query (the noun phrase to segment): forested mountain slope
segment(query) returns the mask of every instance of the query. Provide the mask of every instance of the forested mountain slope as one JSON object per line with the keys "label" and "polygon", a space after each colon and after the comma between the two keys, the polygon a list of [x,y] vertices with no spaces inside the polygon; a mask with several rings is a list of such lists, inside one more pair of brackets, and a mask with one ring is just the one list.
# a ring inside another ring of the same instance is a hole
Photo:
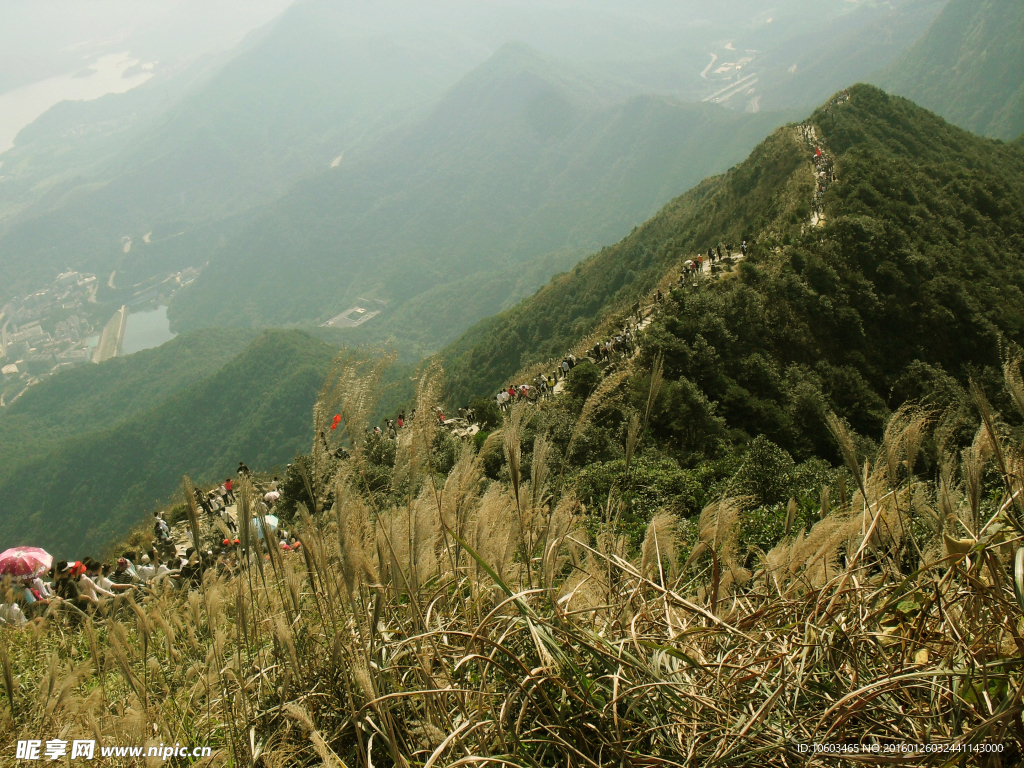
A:
{"label": "forested mountain slope", "polygon": [[1016,0],[950,0],[926,34],[899,59],[873,80],[889,91],[907,97],[958,125],[979,134],[1010,140],[1019,135],[1024,128],[1024,4]]}
{"label": "forested mountain slope", "polygon": [[[651,214],[663,202],[708,174],[741,158],[757,140],[781,120],[776,114],[742,115],[709,104],[686,104],[662,97],[637,97],[621,103],[607,95],[607,86],[521,44],[507,45],[453,88],[424,120],[380,143],[372,152],[340,160],[339,165],[300,185],[216,253],[206,271],[171,307],[172,324],[179,330],[206,325],[264,325],[324,321],[366,296],[390,302],[384,314],[365,328],[385,326],[395,337],[423,332],[387,319],[405,302],[426,291],[476,274],[482,277],[563,249],[590,248],[617,238]],[[456,295],[450,313],[428,328],[435,348],[481,316],[479,308],[467,317]],[[224,296],[221,287],[229,278],[238,288]]]}
{"label": "forested mountain slope", "polygon": [[104,545],[136,524],[146,508],[173,496],[184,473],[200,481],[214,481],[232,473],[240,460],[261,469],[286,464],[299,450],[308,450],[312,437],[311,408],[336,350],[297,331],[266,331],[242,352],[208,376],[185,387],[115,425],[69,438],[49,453],[7,467],[0,476],[0,542],[32,542],[58,555],[100,550]]}
{"label": "forested mountain slope", "polygon": [[675,201],[622,242],[595,255],[514,308],[475,327],[445,353],[454,400],[491,392],[521,369],[563,354],[604,321],[624,316],[631,303],[677,272],[681,260],[720,242],[751,241],[750,255],[737,269],[699,287],[673,291],[645,337],[645,355],[664,354],[667,377],[677,383],[676,402],[667,405],[662,420],[681,454],[703,449],[706,436],[692,426],[708,416],[722,439],[764,434],[799,457],[834,453],[820,415],[833,408],[865,434],[876,435],[886,411],[911,396],[947,403],[970,376],[984,382],[997,375],[1002,347],[1024,340],[1024,152],[1021,147],[979,138],[900,98],[862,84],[851,89],[849,101],[816,111],[808,120],[834,158],[837,177],[823,198],[824,223],[811,227],[812,153],[795,125],[779,129],[732,172],[709,180]]}
{"label": "forested mountain slope", "polygon": [[60,373],[30,388],[16,400],[0,411],[0,467],[49,451],[68,439],[88,432],[103,429],[151,408],[182,389],[215,373],[246,348],[257,335],[256,331],[245,329],[205,329],[196,333],[179,336],[163,345],[123,357],[116,357],[97,365],[87,365]]}

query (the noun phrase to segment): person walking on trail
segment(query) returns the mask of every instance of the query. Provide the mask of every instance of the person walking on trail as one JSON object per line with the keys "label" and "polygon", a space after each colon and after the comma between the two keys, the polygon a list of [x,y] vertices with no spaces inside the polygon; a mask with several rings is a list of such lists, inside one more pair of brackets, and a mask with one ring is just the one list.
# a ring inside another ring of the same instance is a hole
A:
{"label": "person walking on trail", "polygon": [[237,532],[237,526],[235,522],[232,518],[227,508],[221,509],[220,515],[222,520],[231,532]]}
{"label": "person walking on trail", "polygon": [[241,476],[246,476],[250,475],[250,471],[248,467],[244,463],[240,461],[236,473]]}
{"label": "person walking on trail", "polygon": [[227,499],[230,504],[234,504],[236,500],[235,495],[233,491],[233,482],[229,476],[225,481],[224,486],[227,492]]}
{"label": "person walking on trail", "polygon": [[741,253],[744,258],[746,255],[747,245],[745,240],[744,239],[740,247]]}
{"label": "person walking on trail", "polygon": [[561,365],[563,379],[568,375],[570,368],[569,363],[567,359],[563,359]]}
{"label": "person walking on trail", "polygon": [[168,525],[162,518],[159,512],[154,512],[155,523],[154,524],[154,535],[159,542],[170,541],[170,533]]}

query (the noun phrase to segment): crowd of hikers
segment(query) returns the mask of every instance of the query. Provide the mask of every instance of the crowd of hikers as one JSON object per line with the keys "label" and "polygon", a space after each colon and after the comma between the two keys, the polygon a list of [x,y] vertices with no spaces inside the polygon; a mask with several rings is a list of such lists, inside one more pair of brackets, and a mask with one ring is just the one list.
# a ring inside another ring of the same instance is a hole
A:
{"label": "crowd of hikers", "polygon": [[[212,568],[219,573],[234,573],[247,556],[239,537],[234,484],[231,478],[208,490],[194,489],[195,499],[205,537],[196,547],[186,521],[181,524],[177,542],[161,512],[154,513],[152,544],[145,550],[129,549],[107,563],[88,556],[79,561],[58,560],[44,570],[18,575],[0,575],[0,624],[16,626],[40,622],[57,611],[74,621],[85,616],[108,613],[118,597],[129,593],[140,596],[149,591],[167,588],[180,589],[197,585],[206,571]],[[271,481],[253,484],[258,493],[253,511],[253,537],[265,538],[284,553],[297,551],[302,543],[277,524],[275,505],[281,497],[278,476]],[[240,462],[238,474],[251,476],[245,464]]]}
{"label": "crowd of hikers", "polygon": [[[88,556],[80,561],[59,560],[46,568],[23,575],[4,575],[0,569],[0,624],[18,625],[42,621],[52,607],[66,607],[72,615],[102,612],[110,602],[127,592],[142,592],[165,584],[178,589],[199,583],[205,571],[232,572],[253,553],[242,552],[235,512],[236,497],[231,477],[207,490],[194,489],[196,508],[206,513],[209,530],[226,533],[217,546],[202,548],[189,540],[184,545],[175,541],[170,528],[160,513],[155,513],[153,545],[147,552],[126,551],[113,562],[102,562]],[[514,402],[544,400],[555,393],[558,381],[566,379],[579,362],[573,353],[567,353],[551,374],[540,373],[531,383],[510,384],[495,395],[495,402],[504,411]],[[635,303],[622,330],[588,349],[588,359],[595,364],[605,364],[633,356],[645,313],[640,302]],[[275,506],[280,496],[277,476],[268,483],[254,485],[259,491],[253,518],[262,521],[260,533],[286,553],[299,549],[302,543],[278,527]],[[832,157],[824,150],[813,125],[803,124],[799,130],[810,148],[817,178],[814,203],[819,216],[822,198],[836,178]],[[686,261],[679,282],[681,286],[704,269],[705,258],[710,266],[723,259],[723,243]],[[418,417],[414,408],[407,417],[405,411],[373,428],[373,434],[397,440],[399,432]],[[468,405],[458,410],[459,418],[472,423],[477,417]],[[849,91],[843,92],[830,102],[825,112],[849,100]],[[435,407],[433,417],[440,426],[449,423],[441,407]],[[235,474],[253,479],[250,469],[241,461]],[[652,308],[664,299],[660,289],[651,294]],[[732,258],[734,247],[726,242],[724,258]],[[745,239],[738,248],[741,258],[748,253]],[[341,416],[335,416],[330,429],[337,429]],[[330,448],[323,430],[318,437]],[[344,449],[335,449],[331,452],[344,454]]]}
{"label": "crowd of hikers", "polygon": [[[683,271],[680,275],[679,282],[681,286],[686,285],[689,280],[702,273],[705,269],[704,265],[712,266],[724,259],[731,259],[735,249],[739,254],[741,258],[745,258],[747,251],[747,243],[744,239],[737,250],[731,242],[724,245],[720,243],[716,246],[708,248],[706,253],[698,253],[691,259],[686,260],[683,265]],[[725,252],[723,256],[723,247]]]}
{"label": "crowd of hikers", "polygon": [[[833,157],[827,152],[818,136],[815,127],[807,122],[800,126],[801,135],[812,153],[811,159],[815,169],[815,189],[813,203],[815,214],[812,220],[816,223],[822,219],[822,201],[829,188],[836,180],[836,176]],[[835,96],[824,108],[825,114],[831,114],[834,108],[849,101],[850,96],[848,90],[844,90]]]}

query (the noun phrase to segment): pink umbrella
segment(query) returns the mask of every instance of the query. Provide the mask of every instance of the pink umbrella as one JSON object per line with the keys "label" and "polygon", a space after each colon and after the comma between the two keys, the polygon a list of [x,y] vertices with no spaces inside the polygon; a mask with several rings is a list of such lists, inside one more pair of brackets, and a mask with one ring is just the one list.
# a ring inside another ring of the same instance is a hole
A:
{"label": "pink umbrella", "polygon": [[51,567],[53,560],[52,556],[43,549],[32,547],[15,547],[0,553],[0,575],[25,576],[36,576],[46,571]]}

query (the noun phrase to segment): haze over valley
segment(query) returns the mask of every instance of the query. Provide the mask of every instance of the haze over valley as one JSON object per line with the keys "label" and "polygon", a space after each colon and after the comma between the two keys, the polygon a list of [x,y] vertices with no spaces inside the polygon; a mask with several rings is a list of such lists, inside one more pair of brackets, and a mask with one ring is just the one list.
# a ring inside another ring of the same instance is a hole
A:
{"label": "haze over valley", "polygon": [[[59,103],[23,132],[0,166],[0,290],[5,300],[73,267],[106,278],[117,272],[119,289],[100,291],[106,304],[135,298],[148,283],[189,268],[203,271],[193,290],[179,294],[169,312],[176,330],[212,325],[318,325],[366,297],[388,303],[379,318],[362,326],[355,343],[392,337],[410,356],[437,349],[495,306],[507,306],[597,247],[613,242],[679,192],[739,161],[763,134],[840,87],[901,54],[927,27],[942,3],[791,2],[769,13],[753,1],[719,9],[695,3],[582,4],[445,2],[426,10],[413,3],[360,4],[311,1],[294,4],[280,18],[253,32],[233,53],[189,66],[186,51],[177,53],[183,71],[97,101]],[[411,333],[405,303],[418,300],[409,310],[434,315],[424,329]],[[240,289],[212,300],[230,273]],[[245,17],[255,23],[273,7],[267,2]],[[222,40],[241,28],[220,18]],[[436,192],[456,186],[465,191],[452,200]]]}

